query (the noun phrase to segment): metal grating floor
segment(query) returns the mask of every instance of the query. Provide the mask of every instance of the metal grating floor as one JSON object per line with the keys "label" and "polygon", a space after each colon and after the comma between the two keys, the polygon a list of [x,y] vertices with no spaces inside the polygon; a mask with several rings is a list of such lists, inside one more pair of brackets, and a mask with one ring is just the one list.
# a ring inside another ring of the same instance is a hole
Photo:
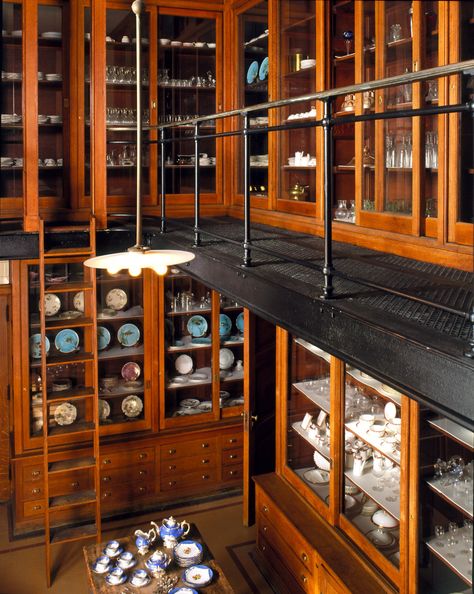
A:
{"label": "metal grating floor", "polygon": [[[349,245],[335,242],[333,258],[335,269],[350,277],[386,286],[467,313],[474,303],[474,274],[467,272]],[[283,284],[312,299],[319,297],[323,283],[323,274],[310,266],[322,267],[323,262],[324,246],[321,238],[260,225],[252,225],[252,244],[273,251],[275,255],[269,255],[256,250],[252,251],[252,273],[261,275],[275,283]],[[348,301],[359,304],[368,311],[373,310],[462,341],[468,341],[471,330],[468,320],[458,315],[361,285],[345,278],[334,277],[335,297],[339,302]],[[203,234],[201,251],[210,257],[224,260],[231,265],[240,266],[244,250],[235,245]],[[243,221],[229,218],[213,218],[201,220],[201,228],[236,241],[243,241]],[[193,242],[192,221],[181,221],[190,224],[189,230],[177,227],[170,221],[169,239],[189,247]],[[291,263],[284,260],[285,256],[297,259],[301,263]]]}

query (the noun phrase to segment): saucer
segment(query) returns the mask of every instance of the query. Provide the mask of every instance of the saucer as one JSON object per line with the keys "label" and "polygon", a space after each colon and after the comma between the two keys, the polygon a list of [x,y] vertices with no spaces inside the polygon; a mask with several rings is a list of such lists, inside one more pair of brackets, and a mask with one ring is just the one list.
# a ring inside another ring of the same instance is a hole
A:
{"label": "saucer", "polygon": [[119,556],[123,551],[123,547],[120,546],[118,549],[112,550],[110,551],[106,546],[103,551],[104,555],[106,555],[111,558],[114,558]]}

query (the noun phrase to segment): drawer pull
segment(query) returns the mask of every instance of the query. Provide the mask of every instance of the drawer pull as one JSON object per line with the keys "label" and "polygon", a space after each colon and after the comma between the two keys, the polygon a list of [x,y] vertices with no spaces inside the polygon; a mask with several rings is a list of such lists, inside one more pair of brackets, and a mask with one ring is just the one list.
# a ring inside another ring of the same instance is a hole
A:
{"label": "drawer pull", "polygon": [[229,459],[234,459],[238,457],[238,455],[236,454],[230,454],[229,457]]}
{"label": "drawer pull", "polygon": [[172,455],[176,453],[176,449],[172,448],[170,449],[168,450],[170,451],[168,451],[170,455]]}
{"label": "drawer pull", "polygon": [[268,513],[269,511],[268,507],[265,505],[263,505],[262,509],[264,513]]}
{"label": "drawer pull", "polygon": [[306,584],[307,582],[307,578],[306,576],[302,574],[300,577],[303,583]]}
{"label": "drawer pull", "polygon": [[103,465],[104,464],[106,465],[111,464],[111,460],[109,459],[104,459],[103,461]]}
{"label": "drawer pull", "polygon": [[268,526],[264,525],[266,526],[263,526],[263,531],[266,532],[268,531]]}
{"label": "drawer pull", "polygon": [[31,472],[31,476],[35,478],[39,476],[40,476],[40,471],[36,470]]}
{"label": "drawer pull", "polygon": [[147,475],[147,471],[145,470],[140,470],[139,472],[139,476],[143,476]]}
{"label": "drawer pull", "polygon": [[308,561],[308,557],[306,553],[303,552],[301,555],[302,560],[303,562],[307,562]]}
{"label": "drawer pull", "polygon": [[31,490],[31,493],[35,495],[40,493],[41,491],[41,489],[39,488],[35,488]]}
{"label": "drawer pull", "polygon": [[209,459],[202,459],[202,464],[207,464],[211,461]]}
{"label": "drawer pull", "polygon": [[264,551],[266,550],[266,546],[265,545],[261,545],[261,550]]}
{"label": "drawer pull", "polygon": [[230,443],[234,443],[238,441],[237,440],[236,438],[229,438],[228,442]]}
{"label": "drawer pull", "polygon": [[230,476],[232,476],[238,474],[238,472],[234,470],[232,470],[229,472]]}
{"label": "drawer pull", "polygon": [[80,487],[79,486],[79,482],[75,481],[71,483],[71,487],[76,488]]}
{"label": "drawer pull", "polygon": [[200,445],[202,445],[202,448],[207,448],[209,447],[209,443],[204,442]]}
{"label": "drawer pull", "polygon": [[111,477],[109,476],[104,476],[102,479],[103,482],[109,482],[111,481]]}
{"label": "drawer pull", "polygon": [[106,498],[111,497],[111,493],[109,492],[104,492],[103,497],[104,498]]}
{"label": "drawer pull", "polygon": [[34,507],[33,505],[33,510],[39,510],[43,507],[40,505],[35,505]]}
{"label": "drawer pull", "polygon": [[142,460],[147,458],[147,453],[142,452],[142,453],[139,454],[139,459]]}
{"label": "drawer pull", "polygon": [[176,481],[169,481],[169,486],[174,486],[176,483]]}
{"label": "drawer pull", "polygon": [[209,475],[202,475],[202,479],[204,480],[208,480],[210,478]]}
{"label": "drawer pull", "polygon": [[176,469],[176,465],[169,465],[169,470],[174,470]]}
{"label": "drawer pull", "polygon": [[143,493],[147,490],[143,487],[140,487],[138,490],[139,493]]}

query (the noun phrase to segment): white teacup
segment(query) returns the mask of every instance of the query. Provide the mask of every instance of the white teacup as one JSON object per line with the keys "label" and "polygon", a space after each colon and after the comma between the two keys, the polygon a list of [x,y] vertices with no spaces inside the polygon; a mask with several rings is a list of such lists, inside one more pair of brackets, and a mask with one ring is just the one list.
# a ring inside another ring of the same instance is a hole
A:
{"label": "white teacup", "polygon": [[110,558],[106,555],[102,555],[96,559],[96,567],[100,570],[105,570],[108,566],[110,562]]}
{"label": "white teacup", "polygon": [[105,549],[106,553],[110,556],[116,555],[117,551],[120,549],[120,545],[119,541],[115,540],[110,540],[106,545]]}
{"label": "white teacup", "polygon": [[47,166],[52,166],[56,165],[56,164],[55,160],[51,158],[46,158],[48,159],[44,159],[44,165]]}
{"label": "white teacup", "polygon": [[124,570],[120,567],[119,566],[115,566],[109,573],[109,574],[108,578],[111,583],[118,584],[120,583],[122,579],[124,574]]}
{"label": "white teacup", "polygon": [[361,414],[359,417],[358,426],[359,430],[367,432],[370,428],[371,426],[374,422],[375,417],[371,414]]}
{"label": "white teacup", "polygon": [[117,564],[121,567],[125,569],[129,567],[133,560],[133,554],[129,551],[124,551],[119,557],[117,561]]}
{"label": "white teacup", "polygon": [[130,43],[130,38],[126,35],[124,35],[121,40],[122,43]]}
{"label": "white teacup", "polygon": [[139,570],[134,571],[131,577],[130,581],[133,585],[138,586],[140,586],[144,584],[148,576],[147,572],[146,571],[142,569],[137,569]]}

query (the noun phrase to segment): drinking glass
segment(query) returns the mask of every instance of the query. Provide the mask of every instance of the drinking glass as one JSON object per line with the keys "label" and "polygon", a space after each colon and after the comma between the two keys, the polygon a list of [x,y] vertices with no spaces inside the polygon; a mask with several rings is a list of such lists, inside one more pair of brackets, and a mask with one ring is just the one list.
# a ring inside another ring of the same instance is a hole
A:
{"label": "drinking glass", "polygon": [[346,54],[348,55],[353,52],[352,51],[353,36],[354,37],[353,31],[349,30],[347,30],[343,32],[343,36],[346,50]]}
{"label": "drinking glass", "polygon": [[334,218],[338,220],[346,220],[347,216],[347,212],[346,201],[344,200],[338,200],[338,204],[337,208],[335,212]]}
{"label": "drinking glass", "polygon": [[390,40],[391,42],[400,40],[402,35],[402,29],[401,24],[397,23],[390,26]]}

